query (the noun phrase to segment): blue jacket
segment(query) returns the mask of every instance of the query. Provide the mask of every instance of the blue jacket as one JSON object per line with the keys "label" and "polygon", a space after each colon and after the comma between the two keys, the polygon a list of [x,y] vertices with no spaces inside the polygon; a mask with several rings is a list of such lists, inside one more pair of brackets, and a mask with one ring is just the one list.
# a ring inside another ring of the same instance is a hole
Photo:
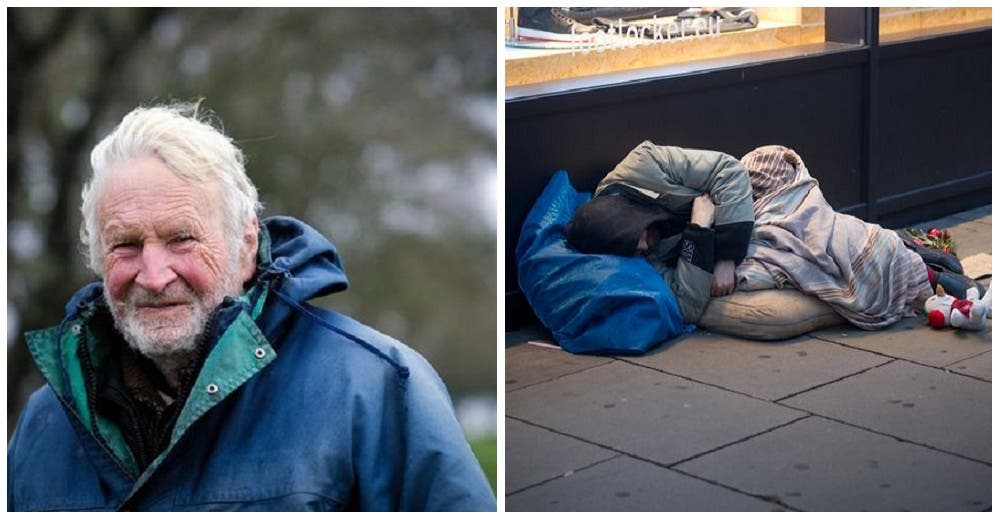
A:
{"label": "blue jacket", "polygon": [[410,348],[343,315],[310,306],[308,299],[347,289],[347,281],[335,247],[311,227],[291,218],[277,217],[263,221],[255,282],[243,296],[227,299],[212,315],[209,338],[214,344],[179,415],[167,448],[141,473],[117,425],[94,411],[94,374],[107,354],[93,321],[95,314],[108,311],[97,282],[84,288],[68,303],[66,317],[58,327],[27,333],[29,349],[48,384],[32,394],[8,446],[8,510],[496,510],[495,498],[458,425],[445,386],[427,362]]}

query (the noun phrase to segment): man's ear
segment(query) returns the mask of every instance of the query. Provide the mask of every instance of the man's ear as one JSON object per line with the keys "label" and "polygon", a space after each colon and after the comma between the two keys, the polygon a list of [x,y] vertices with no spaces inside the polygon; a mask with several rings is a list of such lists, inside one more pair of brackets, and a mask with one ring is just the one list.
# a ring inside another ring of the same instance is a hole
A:
{"label": "man's ear", "polygon": [[258,247],[258,240],[259,226],[257,218],[255,216],[252,220],[244,229],[241,244],[239,272],[241,283],[246,284],[255,275]]}

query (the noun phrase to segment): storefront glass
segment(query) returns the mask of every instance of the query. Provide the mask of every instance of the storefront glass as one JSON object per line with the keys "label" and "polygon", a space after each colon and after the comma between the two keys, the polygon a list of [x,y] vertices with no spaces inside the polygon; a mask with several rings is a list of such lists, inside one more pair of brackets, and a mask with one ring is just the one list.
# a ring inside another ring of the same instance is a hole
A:
{"label": "storefront glass", "polygon": [[[717,67],[794,53],[811,54],[862,46],[864,41],[828,43],[826,9],[819,7],[658,8],[638,7],[595,8],[591,7],[559,8],[528,8],[506,7],[505,62],[507,87],[564,83],[586,78],[588,84],[613,83],[646,75],[661,76]],[[965,27],[991,23],[991,8],[913,8],[898,7],[879,9],[879,39],[904,39],[935,31],[960,30]]]}

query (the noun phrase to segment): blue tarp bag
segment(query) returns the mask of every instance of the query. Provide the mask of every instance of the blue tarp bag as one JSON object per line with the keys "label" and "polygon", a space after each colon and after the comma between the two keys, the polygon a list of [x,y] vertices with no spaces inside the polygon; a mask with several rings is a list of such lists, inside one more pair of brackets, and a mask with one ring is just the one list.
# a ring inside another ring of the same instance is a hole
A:
{"label": "blue tarp bag", "polygon": [[516,251],[519,284],[533,310],[563,349],[578,354],[634,355],[643,353],[662,342],[682,334],[685,330],[680,310],[674,296],[655,268],[642,258],[584,254],[567,247],[564,236],[564,229],[578,207],[591,198],[590,194],[575,192],[565,171],[558,171],[553,176],[527,216],[522,228]]}

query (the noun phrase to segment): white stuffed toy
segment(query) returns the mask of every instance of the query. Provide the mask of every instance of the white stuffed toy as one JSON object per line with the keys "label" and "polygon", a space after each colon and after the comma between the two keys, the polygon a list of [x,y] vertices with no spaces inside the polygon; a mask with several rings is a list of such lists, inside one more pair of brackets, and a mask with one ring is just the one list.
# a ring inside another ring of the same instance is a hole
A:
{"label": "white stuffed toy", "polygon": [[966,299],[958,299],[945,293],[941,285],[937,286],[935,295],[927,299],[925,303],[925,310],[927,314],[928,324],[936,330],[948,326],[955,328],[969,330],[981,330],[985,328],[987,319],[991,316],[991,301],[992,283],[983,296],[980,298],[978,289],[974,287],[968,289]]}

